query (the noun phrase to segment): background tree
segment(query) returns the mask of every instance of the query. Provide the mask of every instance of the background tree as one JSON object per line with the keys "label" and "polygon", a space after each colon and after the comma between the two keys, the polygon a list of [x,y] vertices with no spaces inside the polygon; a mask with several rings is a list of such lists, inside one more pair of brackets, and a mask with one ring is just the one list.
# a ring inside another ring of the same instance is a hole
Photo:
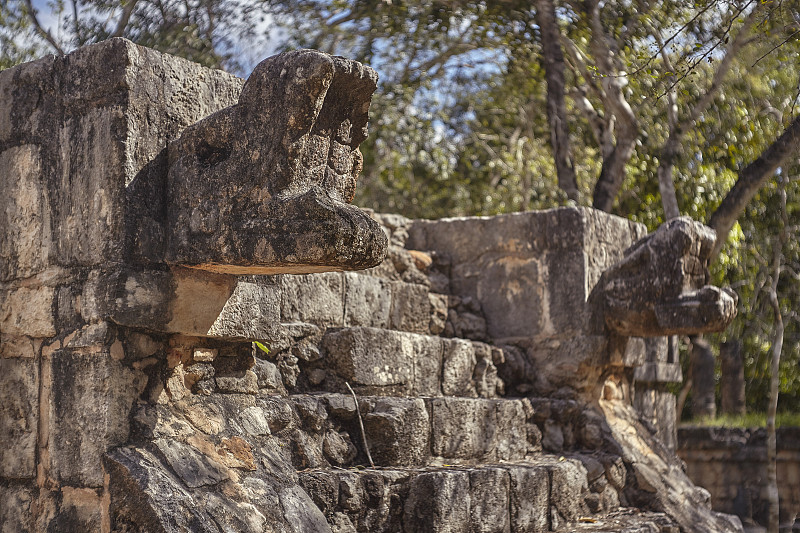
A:
{"label": "background tree", "polygon": [[[499,213],[574,203],[594,206],[644,223],[651,228],[680,212],[711,224],[720,234],[713,274],[717,283],[734,285],[740,293],[740,316],[728,333],[710,339],[712,347],[735,336],[743,343],[751,407],[765,408],[766,384],[771,308],[747,280],[760,279],[762,246],[775,234],[775,175],[785,177],[789,222],[796,218],[800,96],[800,6],[798,0],[708,0],[701,2],[638,0],[570,0],[504,1],[442,0],[431,3],[379,0],[53,0],[46,4],[29,0],[8,0],[0,5],[0,69],[47,52],[59,53],[114,35],[244,75],[257,57],[247,45],[282,36],[285,47],[308,46],[366,61],[381,73],[381,83],[373,103],[371,137],[361,146],[366,161],[356,203],[383,211],[397,211],[413,217]],[[800,406],[797,319],[785,319],[786,346],[780,369],[783,406]],[[798,302],[797,275],[783,275],[779,293]],[[786,268],[798,273],[797,252],[791,242],[783,250]],[[282,33],[264,21],[282,22]]]}

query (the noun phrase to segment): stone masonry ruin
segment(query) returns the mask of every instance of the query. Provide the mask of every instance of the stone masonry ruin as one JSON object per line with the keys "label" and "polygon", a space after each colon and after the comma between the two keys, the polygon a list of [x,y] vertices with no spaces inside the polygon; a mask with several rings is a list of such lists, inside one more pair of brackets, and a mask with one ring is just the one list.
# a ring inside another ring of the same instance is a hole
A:
{"label": "stone masonry ruin", "polygon": [[0,532],[543,532],[548,531],[741,532],[739,519],[711,511],[709,493],[691,484],[675,454],[674,398],[664,387],[681,379],[671,335],[724,329],[735,313],[735,295],[705,284],[714,232],[686,218],[674,219],[649,236],[641,225],[585,207],[433,221],[374,214],[349,205],[355,190],[375,73],[364,65],[312,51],[291,52],[265,60],[246,81],[114,38],[59,58],[47,57],[0,73]]}

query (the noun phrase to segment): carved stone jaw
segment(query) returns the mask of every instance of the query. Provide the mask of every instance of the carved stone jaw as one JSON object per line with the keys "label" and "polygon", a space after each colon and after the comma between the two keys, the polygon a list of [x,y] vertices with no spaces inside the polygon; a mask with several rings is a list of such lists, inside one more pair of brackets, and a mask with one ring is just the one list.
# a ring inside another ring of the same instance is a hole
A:
{"label": "carved stone jaw", "polygon": [[713,230],[687,217],[680,217],[665,223],[655,232],[641,239],[627,250],[624,259],[603,273],[599,285],[603,293],[603,309],[605,322],[609,329],[625,336],[660,336],[678,334],[694,334],[724,330],[736,315],[737,295],[731,290],[708,285],[708,263],[716,237]]}
{"label": "carved stone jaw", "polygon": [[169,146],[169,193],[170,199],[168,257],[170,263],[227,273],[297,273],[368,268],[382,262],[388,242],[382,230],[365,212],[346,204],[352,199],[363,159],[357,146],[365,139],[370,100],[378,79],[373,70],[354,61],[302,49],[269,58],[258,65],[244,87],[237,105],[227,108],[186,129],[181,138]]}

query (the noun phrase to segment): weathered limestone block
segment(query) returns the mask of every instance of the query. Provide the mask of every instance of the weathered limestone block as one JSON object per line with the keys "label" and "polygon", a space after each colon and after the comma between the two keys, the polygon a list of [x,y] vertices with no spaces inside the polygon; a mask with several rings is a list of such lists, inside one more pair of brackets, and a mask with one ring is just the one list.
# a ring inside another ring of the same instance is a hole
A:
{"label": "weathered limestone block", "polygon": [[425,473],[415,477],[410,484],[408,499],[405,504],[403,524],[405,533],[424,531],[434,533],[467,533],[469,529],[470,485],[469,474],[465,471],[446,471],[441,471]]}
{"label": "weathered limestone block", "polygon": [[539,466],[515,465],[509,465],[504,467],[508,470],[510,478],[510,512],[512,532],[521,532],[543,533],[549,531],[550,489],[550,476],[546,468]]}
{"label": "weathered limestone block", "polygon": [[659,336],[677,334],[691,334],[720,331],[728,325],[735,315],[737,297],[732,291],[708,285],[708,263],[716,236],[713,230],[687,217],[680,217],[663,224],[657,231],[635,243],[626,253],[625,258],[604,273],[599,283],[602,289],[605,321],[610,329],[626,336]]}
{"label": "weathered limestone block", "polygon": [[426,286],[411,283],[395,282],[391,284],[391,298],[390,327],[397,330],[423,334],[428,334],[430,330],[431,308]]}
{"label": "weathered limestone block", "polygon": [[421,464],[428,458],[431,422],[424,401],[420,398],[381,398],[376,400],[369,413],[364,416],[364,423],[371,454],[378,464],[393,466],[413,466]]}
{"label": "weathered limestone block", "polygon": [[366,213],[346,203],[352,199],[363,159],[357,147],[365,139],[370,98],[378,83],[375,71],[356,62],[307,49],[274,56],[259,64],[243,88],[239,103],[186,129],[180,139],[170,146],[168,250],[168,262],[222,272],[237,273],[301,273],[340,269],[355,269],[373,267],[383,259],[387,243],[383,230]]}
{"label": "weathered limestone block", "polygon": [[560,521],[572,522],[585,515],[587,510],[584,503],[584,497],[588,492],[587,472],[581,461],[574,460],[561,460],[550,463],[547,467],[550,472],[551,483],[550,487],[551,521],[554,519],[553,514],[557,513]]}
{"label": "weathered limestone block", "polygon": [[490,400],[447,397],[428,399],[431,421],[431,448],[433,455],[448,459],[475,460],[509,460],[523,458],[527,451],[527,422],[525,413],[520,404],[511,400]]}
{"label": "weathered limestone block", "polygon": [[340,327],[344,325],[344,309],[345,287],[343,275],[339,273],[322,273],[324,274],[298,276],[294,275],[281,276],[279,282],[282,290],[281,307],[281,320],[285,322],[308,322],[330,327]]}
{"label": "weathered limestone block", "polygon": [[473,381],[473,375],[477,361],[474,348],[470,341],[458,339],[444,341],[444,347],[442,377],[442,393],[447,396],[457,396],[476,397],[477,393]]}
{"label": "weathered limestone block", "polygon": [[0,234],[0,256],[3,260],[0,264],[0,280],[28,277],[44,269],[48,263],[52,244],[50,222],[50,210],[43,177],[41,173],[41,160],[40,147],[35,145],[24,145],[10,148],[0,153],[0,172],[5,176],[3,197],[0,201],[0,227],[5,228]]}
{"label": "weathered limestone block", "polygon": [[281,286],[272,278],[237,277],[192,269],[175,267],[168,271],[121,269],[110,271],[92,271],[83,287],[81,295],[81,317],[88,322],[108,320],[123,326],[190,335],[262,340],[273,338],[280,323],[281,299]]}
{"label": "weathered limestone block", "polygon": [[50,56],[0,72],[0,100],[4,104],[0,113],[0,178],[4,191],[11,192],[0,199],[0,247],[3,257],[10,259],[0,266],[0,281],[31,276],[52,265],[87,266],[132,259],[163,260],[164,230],[164,193],[167,141],[177,137],[183,128],[224,107],[234,104],[243,82],[231,75],[135,45],[125,39],[110,39],[60,57]]}
{"label": "weathered limestone block", "polygon": [[76,486],[103,487],[102,455],[110,448],[126,442],[129,436],[129,414],[132,406],[141,393],[144,386],[144,376],[126,367],[110,356],[109,348],[88,351],[80,350],[58,350],[51,354],[49,364],[50,382],[46,386],[50,389],[48,451],[51,475],[62,483]]}
{"label": "weathered limestone block", "polygon": [[441,394],[440,390],[442,351],[442,342],[440,338],[408,333],[359,327],[327,332],[323,338],[322,345],[327,358],[326,363],[342,380],[350,382],[353,387],[360,387],[370,393],[380,393],[381,388],[391,392],[418,395],[436,396]]}
{"label": "weathered limestone block", "polygon": [[45,338],[55,336],[56,332],[54,312],[55,289],[47,286],[33,286],[35,287],[0,288],[0,329],[4,334],[21,335],[38,338]]}
{"label": "weathered limestone block", "polygon": [[470,495],[470,531],[476,533],[510,533],[511,528],[509,508],[510,492],[510,477],[508,471],[502,468],[481,468],[469,471]]}
{"label": "weathered limestone block", "polygon": [[32,533],[37,530],[34,526],[34,516],[31,511],[35,501],[34,491],[28,486],[15,483],[10,483],[6,485],[0,485],[0,499],[3,503],[0,507],[0,533]]}
{"label": "weathered limestone block", "polygon": [[375,277],[352,272],[345,273],[344,326],[363,326],[381,328],[389,328],[391,304],[391,286],[388,281]]}
{"label": "weathered limestone block", "polygon": [[39,375],[38,362],[28,358],[23,359],[19,358],[12,359],[2,358],[0,362],[0,444],[0,477],[21,479],[36,477],[35,465],[36,455],[37,427],[39,419]]}

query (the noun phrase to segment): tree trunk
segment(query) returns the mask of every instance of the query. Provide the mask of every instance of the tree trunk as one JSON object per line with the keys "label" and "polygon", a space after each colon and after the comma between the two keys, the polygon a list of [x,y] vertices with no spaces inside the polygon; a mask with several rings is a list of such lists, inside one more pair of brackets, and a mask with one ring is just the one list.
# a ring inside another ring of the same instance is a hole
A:
{"label": "tree trunk", "polygon": [[800,115],[797,115],[779,138],[772,144],[754,161],[741,171],[736,183],[723,200],[711,217],[709,224],[717,233],[717,239],[712,254],[712,258],[716,257],[727,239],[729,233],[740,214],[762,186],[768,181],[790,156],[800,153]]}
{"label": "tree trunk", "polygon": [[779,494],[777,480],[777,460],[776,417],[779,388],[779,367],[782,350],[784,327],[777,299],[777,295],[773,292],[770,296],[775,310],[776,318],[775,332],[773,340],[771,363],[771,373],[769,397],[767,416],[767,497],[769,504],[768,533],[779,533]]}
{"label": "tree trunk", "polygon": [[566,193],[569,199],[579,202],[579,193],[571,154],[565,102],[564,60],[563,53],[560,43],[560,33],[557,23],[554,4],[553,0],[536,0],[536,21],[540,29],[544,66],[547,85],[547,117],[550,130],[550,137],[559,187]]}
{"label": "tree trunk", "polygon": [[639,127],[634,113],[626,99],[624,89],[628,82],[627,76],[609,44],[610,38],[606,33],[601,20],[601,6],[599,0],[588,0],[584,2],[591,29],[591,39],[590,43],[597,69],[602,78],[602,86],[604,98],[604,109],[610,131],[612,122],[615,130],[616,143],[608,156],[604,158],[600,174],[594,190],[593,207],[610,213],[614,202],[624,182],[626,173],[625,168],[633,155],[639,135]]}
{"label": "tree trunk", "polygon": [[722,343],[720,347],[721,373],[720,385],[721,391],[721,410],[722,414],[741,415],[746,414],[744,368],[742,350],[742,343],[736,340]]}
{"label": "tree trunk", "polygon": [[779,494],[777,480],[777,459],[776,418],[779,389],[779,371],[784,332],[784,324],[778,294],[778,286],[783,266],[783,247],[788,241],[789,224],[785,180],[781,180],[780,184],[781,216],[781,226],[778,236],[774,245],[771,283],[768,288],[769,300],[772,307],[775,321],[775,328],[772,346],[771,368],[769,398],[767,413],[767,498],[769,503],[768,526],[769,533],[779,533]]}
{"label": "tree trunk", "polygon": [[691,369],[693,385],[692,392],[692,417],[697,418],[714,418],[716,414],[715,393],[715,359],[709,343],[700,336],[692,336]]}

